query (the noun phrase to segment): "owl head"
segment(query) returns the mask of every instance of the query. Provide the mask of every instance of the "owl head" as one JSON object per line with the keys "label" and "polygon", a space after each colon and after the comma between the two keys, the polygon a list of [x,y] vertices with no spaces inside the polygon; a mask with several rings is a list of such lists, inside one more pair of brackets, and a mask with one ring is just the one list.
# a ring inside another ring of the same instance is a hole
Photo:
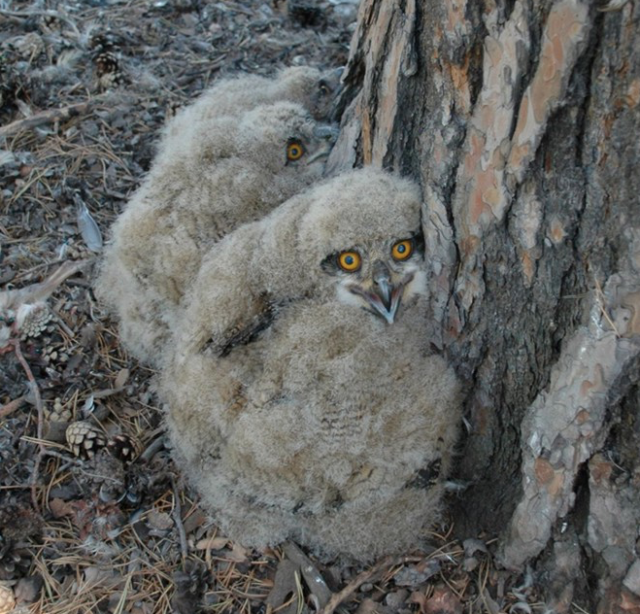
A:
{"label": "owl head", "polygon": [[332,117],[337,96],[341,88],[341,78],[344,71],[343,67],[322,72],[307,66],[285,68],[278,75],[277,82],[280,88],[288,93],[288,99],[300,103],[311,112],[314,118],[321,120],[326,120]]}
{"label": "owl head", "polygon": [[308,264],[321,271],[322,285],[333,293],[339,301],[351,307],[363,308],[392,325],[400,313],[402,304],[408,304],[413,297],[426,295],[426,278],[424,270],[424,243],[421,227],[421,199],[417,185],[378,169],[366,168],[350,172],[333,179],[315,190],[315,199],[300,224],[301,245],[310,245],[313,261]]}
{"label": "owl head", "polygon": [[313,168],[323,169],[325,161],[337,136],[337,127],[317,122],[304,107],[296,103],[286,102],[279,102],[274,104],[262,105],[244,115],[239,124],[235,141],[237,155],[248,161],[254,162],[266,171],[281,172],[288,170],[290,174],[297,174]]}
{"label": "owl head", "polygon": [[177,190],[183,194],[182,186],[187,185],[191,191],[187,198],[192,201],[196,192],[206,211],[208,202],[214,203],[215,211],[245,212],[244,220],[256,219],[323,176],[326,159],[335,141],[338,128],[314,120],[306,109],[297,103],[283,101],[258,106],[238,117],[228,116],[187,125],[181,138],[172,138],[162,151],[150,174],[154,185],[165,194]]}

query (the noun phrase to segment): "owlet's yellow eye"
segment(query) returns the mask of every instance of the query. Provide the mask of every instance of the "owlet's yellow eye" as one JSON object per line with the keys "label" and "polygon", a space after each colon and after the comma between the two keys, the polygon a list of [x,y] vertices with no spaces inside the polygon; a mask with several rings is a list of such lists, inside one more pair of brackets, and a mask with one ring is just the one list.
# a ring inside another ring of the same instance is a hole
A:
{"label": "owlet's yellow eye", "polygon": [[357,252],[353,251],[346,251],[339,254],[338,259],[338,263],[341,268],[345,271],[350,272],[354,272],[360,269],[361,265],[361,257]]}
{"label": "owlet's yellow eye", "polygon": [[304,155],[305,151],[303,145],[298,141],[291,141],[287,146],[287,161],[296,161],[300,159]]}
{"label": "owlet's yellow eye", "polygon": [[392,255],[394,259],[398,261],[402,261],[408,259],[411,255],[413,251],[413,244],[412,240],[409,239],[400,241],[393,245],[392,250]]}

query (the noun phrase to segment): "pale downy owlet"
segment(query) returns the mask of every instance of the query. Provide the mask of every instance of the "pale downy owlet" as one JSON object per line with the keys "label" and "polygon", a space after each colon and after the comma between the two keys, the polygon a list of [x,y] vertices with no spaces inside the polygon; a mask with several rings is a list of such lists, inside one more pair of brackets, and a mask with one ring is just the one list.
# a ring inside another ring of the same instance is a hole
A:
{"label": "pale downy owlet", "polygon": [[335,128],[315,121],[301,105],[288,101],[259,106],[239,116],[227,116],[204,119],[189,126],[179,139],[175,134],[170,137],[170,146],[165,142],[148,175],[113,226],[112,240],[106,249],[101,272],[96,285],[97,294],[118,316],[123,344],[138,358],[153,365],[161,364],[164,346],[169,338],[184,294],[197,273],[202,255],[208,247],[242,224],[260,218],[285,200],[319,179],[323,173],[325,161],[335,138]]}
{"label": "pale downy owlet", "polygon": [[375,169],[361,169],[330,179],[293,198],[262,219],[236,229],[205,256],[199,275],[185,300],[185,310],[162,375],[162,389],[170,408],[168,424],[176,459],[225,534],[248,546],[263,547],[291,538],[325,556],[346,555],[365,560],[417,546],[439,514],[446,475],[449,470],[461,412],[461,393],[457,378],[442,358],[431,352],[427,340],[428,296],[421,225],[421,200],[417,187],[407,180]]}

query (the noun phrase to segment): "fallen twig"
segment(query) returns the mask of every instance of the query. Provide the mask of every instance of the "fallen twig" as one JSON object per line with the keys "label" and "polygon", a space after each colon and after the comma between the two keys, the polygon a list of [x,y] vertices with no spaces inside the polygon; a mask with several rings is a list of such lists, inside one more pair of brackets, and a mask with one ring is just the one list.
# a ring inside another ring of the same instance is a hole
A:
{"label": "fallen twig", "polygon": [[69,277],[79,271],[92,262],[92,259],[77,261],[66,261],[61,265],[46,279],[43,282],[35,283],[20,289],[0,291],[0,309],[17,309],[23,303],[33,303],[44,300],[50,296],[53,291]]}
{"label": "fallen twig", "polygon": [[44,111],[27,118],[15,121],[5,126],[0,128],[0,137],[7,137],[23,131],[32,129],[41,125],[62,120],[67,120],[86,112],[94,105],[93,101],[74,104],[66,107]]}
{"label": "fallen twig", "polygon": [[423,560],[425,556],[387,556],[379,561],[368,570],[362,572],[340,591],[332,596],[325,607],[321,610],[319,614],[332,614],[338,606],[350,598],[357,590],[361,585],[369,581],[375,576],[381,572],[392,567],[412,563],[417,563]]}
{"label": "fallen twig", "polygon": [[0,407],[0,420],[8,416],[15,411],[21,407],[23,403],[27,401],[27,395],[22,396],[13,400],[6,404]]}
{"label": "fallen twig", "polygon": [[[13,339],[10,343],[13,347],[17,358],[26,373],[34,398],[38,416],[37,425],[37,438],[43,440],[44,409],[38,385],[32,371],[21,350],[19,339]],[[35,510],[39,511],[36,489],[40,465],[46,450],[44,446],[41,442],[36,457],[33,470],[30,481],[31,487],[32,502]]]}

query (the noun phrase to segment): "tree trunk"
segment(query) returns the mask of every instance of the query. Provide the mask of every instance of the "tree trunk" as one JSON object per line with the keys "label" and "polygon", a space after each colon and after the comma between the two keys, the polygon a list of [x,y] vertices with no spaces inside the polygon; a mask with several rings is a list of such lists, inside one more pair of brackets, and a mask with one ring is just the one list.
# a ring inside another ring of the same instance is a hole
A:
{"label": "tree trunk", "polygon": [[433,326],[428,332],[433,344],[445,353],[467,383],[467,429],[458,454],[457,480],[470,484],[452,503],[457,532],[465,538],[483,531],[500,536],[503,565],[520,570],[529,564],[548,576],[549,605],[567,612],[572,600],[603,612],[617,612],[633,603],[640,609],[640,564],[636,552],[640,512],[640,431],[638,374],[640,343],[640,4],[618,0],[599,7],[577,0],[483,0],[362,0],[344,80],[342,130],[331,161],[335,169],[366,164],[382,166],[416,178],[423,188],[427,266],[431,274]]}

